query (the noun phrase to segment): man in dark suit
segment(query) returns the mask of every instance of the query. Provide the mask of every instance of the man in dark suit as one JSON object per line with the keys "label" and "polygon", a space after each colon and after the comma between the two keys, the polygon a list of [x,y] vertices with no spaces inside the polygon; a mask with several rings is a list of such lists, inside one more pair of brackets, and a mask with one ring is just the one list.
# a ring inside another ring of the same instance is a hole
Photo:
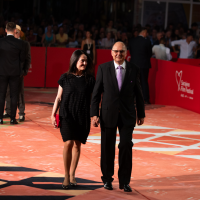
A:
{"label": "man in dark suit", "polygon": [[25,55],[24,42],[19,40],[14,37],[14,32],[16,27],[15,23],[11,22],[6,23],[6,28],[7,36],[4,38],[0,39],[0,124],[3,124],[3,114],[4,110],[5,98],[7,90],[8,84],[10,88],[11,108],[10,124],[16,124],[18,123],[15,118],[16,116],[17,104],[19,95],[18,91],[19,89],[20,77],[21,71],[20,62],[24,62],[25,58]]}
{"label": "man in dark suit", "polygon": [[129,47],[131,58],[130,62],[136,65],[140,68],[140,75],[142,90],[144,98],[145,103],[147,104],[151,103],[149,101],[149,87],[148,82],[149,68],[151,68],[151,64],[150,59],[152,55],[152,48],[150,40],[147,37],[147,30],[146,28],[142,28],[138,37],[134,38],[130,41]]}
{"label": "man in dark suit", "polygon": [[102,96],[102,102],[100,114],[101,136],[101,163],[102,179],[105,189],[112,190],[112,184],[114,172],[115,147],[117,126],[120,134],[119,153],[119,169],[118,173],[119,181],[119,187],[127,192],[132,192],[131,187],[129,186],[132,168],[132,150],[133,144],[132,139],[132,135],[136,122],[136,112],[134,103],[134,99],[136,96],[137,118],[137,124],[141,126],[144,122],[145,113],[144,108],[144,102],[140,82],[139,68],[135,65],[126,61],[125,58],[127,54],[127,50],[125,44],[121,42],[116,42],[111,51],[114,61],[105,63],[99,66],[96,79],[96,83],[93,92],[91,104],[91,112],[92,122],[94,126],[98,126],[99,122],[99,104],[101,100],[101,94]]}
{"label": "man in dark suit", "polygon": [[[24,62],[22,63],[21,64],[21,69],[22,69],[20,78],[19,91],[18,110],[19,108],[19,122],[21,122],[25,120],[25,107],[24,90],[24,76],[26,76],[30,67],[31,59],[30,46],[29,42],[25,41],[24,40],[25,44],[25,49],[26,57]],[[11,110],[10,103],[10,91],[9,86],[7,91],[6,98],[6,104],[5,113],[3,116],[4,118],[9,117],[10,117]],[[14,37],[18,39],[20,39],[20,37],[21,27],[18,25],[16,25],[16,28],[14,33]]]}

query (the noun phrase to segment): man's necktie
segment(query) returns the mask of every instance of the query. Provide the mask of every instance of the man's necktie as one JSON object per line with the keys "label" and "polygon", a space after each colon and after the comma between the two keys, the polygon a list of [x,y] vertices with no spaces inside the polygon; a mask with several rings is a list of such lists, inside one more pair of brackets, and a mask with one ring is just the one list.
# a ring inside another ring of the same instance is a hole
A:
{"label": "man's necktie", "polygon": [[117,69],[117,78],[119,90],[120,92],[122,85],[122,73],[123,67],[122,66],[118,66]]}

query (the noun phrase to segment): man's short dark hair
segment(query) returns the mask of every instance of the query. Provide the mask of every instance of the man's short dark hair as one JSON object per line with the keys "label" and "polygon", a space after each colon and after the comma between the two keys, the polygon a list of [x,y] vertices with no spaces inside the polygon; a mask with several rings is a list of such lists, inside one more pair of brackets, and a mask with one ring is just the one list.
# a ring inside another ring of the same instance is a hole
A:
{"label": "man's short dark hair", "polygon": [[192,23],[191,27],[197,27],[199,25],[195,22],[193,23]]}
{"label": "man's short dark hair", "polygon": [[16,28],[16,24],[13,22],[8,22],[6,25],[6,30],[11,32],[15,32],[14,31]]}
{"label": "man's short dark hair", "polygon": [[147,31],[147,28],[146,27],[142,27],[142,29],[141,27],[139,33],[144,32],[142,31]]}
{"label": "man's short dark hair", "polygon": [[188,34],[187,32],[186,38],[192,36],[193,38],[193,35],[190,31]]}
{"label": "man's short dark hair", "polygon": [[164,44],[165,44],[165,38],[161,38],[159,41],[160,45],[161,43]]}

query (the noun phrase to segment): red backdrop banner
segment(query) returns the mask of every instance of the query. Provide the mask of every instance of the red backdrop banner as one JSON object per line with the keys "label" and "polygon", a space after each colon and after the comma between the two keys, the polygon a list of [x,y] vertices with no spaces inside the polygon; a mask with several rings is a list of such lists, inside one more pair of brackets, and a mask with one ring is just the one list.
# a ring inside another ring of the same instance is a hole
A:
{"label": "red backdrop banner", "polygon": [[[166,105],[173,105],[178,106],[200,113],[200,84],[199,79],[200,73],[199,60],[195,59],[177,59],[176,62],[166,61],[153,59],[152,57],[151,62],[152,67],[149,72],[149,78],[150,102],[152,103]],[[32,87],[53,87],[59,87],[57,82],[62,74],[67,71],[68,71],[70,58],[72,54],[76,49],[74,48],[47,48],[46,73],[46,84],[45,81],[45,48],[31,47],[31,54],[32,58],[31,67],[28,74],[25,78],[25,86]],[[111,54],[111,50],[98,49],[96,55],[95,76],[99,65],[106,62],[113,60]],[[130,53],[128,52],[126,60],[130,61]],[[177,55],[173,55],[174,58]]]}
{"label": "red backdrop banner", "polygon": [[58,83],[57,83],[59,79],[62,74],[68,71],[69,67],[70,58],[72,54],[76,49],[77,48],[62,48],[52,47],[48,47],[47,50],[47,58],[46,77],[46,87],[58,87]]}
{"label": "red backdrop banner", "polygon": [[45,58],[46,48],[44,47],[31,47],[31,65],[27,76],[25,76],[24,81],[25,88],[26,87],[44,87],[45,85]]}
{"label": "red backdrop banner", "polygon": [[[150,94],[151,102],[156,104],[169,105],[174,105],[200,113],[200,81],[199,83],[200,68],[195,66],[191,66],[179,63],[175,63],[173,62],[160,60],[152,59],[152,68],[150,74],[149,80],[154,79],[155,77],[155,82],[149,82],[150,88]],[[154,77],[151,76],[151,73],[153,73]]]}
{"label": "red backdrop banner", "polygon": [[200,67],[200,59],[182,59],[178,58],[180,59],[175,60],[175,62],[185,64],[191,65],[198,66]]}

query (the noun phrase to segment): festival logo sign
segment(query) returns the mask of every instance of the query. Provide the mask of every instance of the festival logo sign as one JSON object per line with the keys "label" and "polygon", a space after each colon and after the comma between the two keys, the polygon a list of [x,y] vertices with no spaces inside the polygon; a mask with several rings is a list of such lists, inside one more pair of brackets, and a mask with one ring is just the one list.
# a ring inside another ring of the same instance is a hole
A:
{"label": "festival logo sign", "polygon": [[176,82],[178,87],[178,91],[181,92],[181,97],[186,98],[192,99],[193,101],[194,89],[191,89],[191,84],[189,82],[183,81],[183,71],[178,72],[177,70],[175,74]]}

